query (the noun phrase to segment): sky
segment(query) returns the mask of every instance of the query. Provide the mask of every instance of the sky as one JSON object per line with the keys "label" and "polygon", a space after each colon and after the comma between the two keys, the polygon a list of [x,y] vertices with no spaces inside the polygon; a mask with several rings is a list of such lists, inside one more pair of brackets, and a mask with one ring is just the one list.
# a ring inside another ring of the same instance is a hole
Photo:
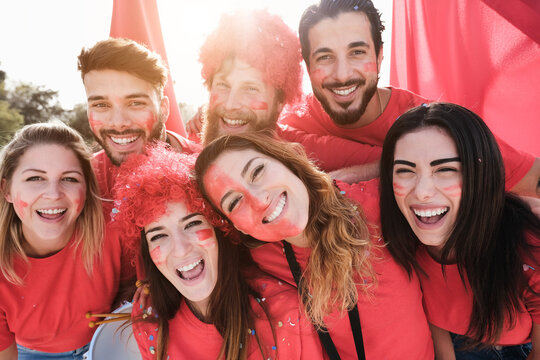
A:
{"label": "sky", "polygon": [[[109,36],[113,0],[0,0],[0,69],[7,73],[7,88],[13,88],[17,82],[29,83],[59,92],[59,101],[64,109],[70,109],[76,104],[85,102],[84,88],[77,67],[77,57],[83,47],[88,47]],[[202,1],[182,0],[157,0],[162,31],[177,101],[187,103],[197,107],[203,104],[208,96],[201,79],[198,51],[205,38],[216,26],[221,14],[243,8],[266,8],[270,12],[282,16],[285,22],[296,32],[302,12],[318,0],[206,0]],[[380,85],[389,85],[392,0],[374,0],[374,4],[381,11],[386,30],[382,33],[385,46],[384,57],[381,73]],[[308,78],[304,71],[304,92],[311,92]]]}

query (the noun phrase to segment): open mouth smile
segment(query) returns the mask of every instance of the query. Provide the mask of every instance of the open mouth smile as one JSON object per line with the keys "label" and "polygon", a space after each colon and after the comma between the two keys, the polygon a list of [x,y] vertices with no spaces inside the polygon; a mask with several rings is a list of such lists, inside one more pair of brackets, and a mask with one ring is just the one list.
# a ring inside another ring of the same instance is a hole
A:
{"label": "open mouth smile", "polygon": [[112,141],[114,143],[118,145],[127,145],[132,143],[137,140],[140,136],[138,135],[134,135],[136,136],[122,137],[110,136],[110,138]]}
{"label": "open mouth smile", "polygon": [[52,219],[57,219],[64,215],[66,213],[67,209],[68,208],[57,208],[53,209],[40,209],[36,210],[36,212],[40,217],[51,220]]}
{"label": "open mouth smile", "polygon": [[345,96],[349,95],[355,91],[358,87],[360,85],[356,85],[343,89],[330,89],[330,91],[337,95],[341,96]]}
{"label": "open mouth smile", "polygon": [[189,281],[197,279],[202,273],[205,267],[205,263],[202,258],[192,263],[181,267],[176,269],[176,272],[179,277],[184,280]]}
{"label": "open mouth smile", "polygon": [[280,196],[280,198],[277,203],[276,206],[270,215],[262,219],[263,224],[266,224],[271,222],[275,220],[276,218],[280,216],[284,208],[287,201],[287,196],[286,192],[283,192]]}
{"label": "open mouth smile", "polygon": [[415,215],[420,222],[427,224],[433,224],[439,221],[445,216],[449,209],[448,207],[440,207],[442,208],[430,209],[421,209],[423,210],[416,209],[412,209]]}
{"label": "open mouth smile", "polygon": [[236,120],[223,117],[222,120],[227,126],[232,127],[240,127],[247,124],[249,122],[242,120]]}

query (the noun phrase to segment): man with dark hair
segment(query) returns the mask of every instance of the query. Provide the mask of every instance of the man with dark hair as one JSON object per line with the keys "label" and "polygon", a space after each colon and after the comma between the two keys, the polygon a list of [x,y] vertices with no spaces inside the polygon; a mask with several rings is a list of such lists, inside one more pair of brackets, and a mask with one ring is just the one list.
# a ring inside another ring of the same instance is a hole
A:
{"label": "man with dark hair", "polygon": [[[299,34],[302,51],[313,89],[313,95],[308,95],[302,103],[285,109],[281,114],[279,123],[319,136],[332,135],[340,137],[349,141],[348,146],[343,148],[324,148],[314,149],[316,158],[321,154],[328,158],[328,152],[333,152],[337,161],[344,157],[352,157],[367,150],[377,154],[371,161],[377,161],[380,156],[380,149],[387,131],[396,118],[412,107],[428,102],[427,99],[405,90],[392,87],[377,87],[380,68],[383,57],[383,46],[381,34],[384,29],[379,13],[370,0],[322,0],[319,4],[313,5],[306,9],[300,21]],[[505,162],[507,188],[524,195],[538,196],[538,181],[540,177],[540,159],[515,149],[498,139]],[[339,178],[353,182],[357,180],[355,167],[333,174]],[[373,147],[379,150],[374,152]]]}

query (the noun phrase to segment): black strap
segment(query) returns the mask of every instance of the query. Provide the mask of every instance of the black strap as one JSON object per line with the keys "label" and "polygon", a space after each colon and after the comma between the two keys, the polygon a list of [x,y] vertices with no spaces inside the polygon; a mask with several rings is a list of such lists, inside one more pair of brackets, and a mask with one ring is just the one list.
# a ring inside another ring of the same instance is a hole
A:
{"label": "black strap", "polygon": [[[366,360],[360,322],[357,304],[355,304],[354,308],[348,312],[349,321],[351,326],[357,354],[359,360]],[[303,279],[301,276],[301,268],[295,256],[291,245],[287,241],[282,241],[286,257],[292,274],[299,291],[302,299],[304,299],[303,286],[301,286]],[[328,355],[331,360],[341,360],[338,352],[332,340],[330,335],[325,327],[317,328],[317,332],[320,340]]]}

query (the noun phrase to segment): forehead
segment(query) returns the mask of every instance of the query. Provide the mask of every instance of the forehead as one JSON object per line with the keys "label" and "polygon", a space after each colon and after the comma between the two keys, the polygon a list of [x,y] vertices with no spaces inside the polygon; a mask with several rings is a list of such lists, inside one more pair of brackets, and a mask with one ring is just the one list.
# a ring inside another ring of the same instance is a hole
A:
{"label": "forehead", "polygon": [[263,74],[260,70],[237,58],[225,60],[219,71],[215,73],[215,78],[223,79],[232,82],[255,82],[270,86],[270,84],[266,84],[264,80]]}
{"label": "forehead", "polygon": [[153,222],[168,221],[177,221],[191,213],[183,201],[172,202],[168,203],[164,214],[155,220]]}
{"label": "forehead", "polygon": [[336,50],[346,49],[349,44],[361,41],[365,42],[371,47],[373,47],[373,41],[371,33],[371,26],[368,17],[362,12],[346,12],[340,14],[336,17],[329,17],[322,20],[310,29],[308,33],[308,37],[310,45],[311,53],[320,48],[326,48]]}
{"label": "forehead", "polygon": [[84,85],[88,97],[97,96],[128,96],[135,93],[147,94],[149,96],[157,95],[158,90],[154,88],[151,83],[127,72],[107,69],[105,70],[93,70],[87,73],[84,78]]}
{"label": "forehead", "polygon": [[38,144],[40,145],[35,145],[26,150],[22,157],[19,160],[17,170],[24,170],[29,168],[50,171],[60,170],[59,171],[80,170],[81,166],[80,162],[73,150],[58,144]]}
{"label": "forehead", "polygon": [[450,157],[454,157],[458,155],[457,148],[454,140],[445,130],[438,127],[430,126],[432,127],[423,128],[417,131],[407,133],[397,140],[395,148],[395,158],[406,159],[423,159],[430,160]]}

